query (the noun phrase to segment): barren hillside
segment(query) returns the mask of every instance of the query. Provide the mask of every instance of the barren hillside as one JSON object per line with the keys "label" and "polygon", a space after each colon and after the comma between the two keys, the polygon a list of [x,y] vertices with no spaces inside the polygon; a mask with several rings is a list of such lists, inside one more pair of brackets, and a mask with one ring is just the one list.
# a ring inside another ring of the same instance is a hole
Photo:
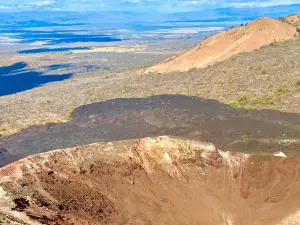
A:
{"label": "barren hillside", "polygon": [[278,20],[267,18],[262,18],[253,21],[244,26],[233,28],[211,37],[205,40],[195,47],[181,55],[166,60],[160,64],[151,67],[145,70],[145,73],[163,73],[179,71],[179,72],[188,71],[194,68],[202,68],[220,61],[222,61],[236,54],[243,52],[250,52],[270,43],[293,39],[297,33],[294,27]]}

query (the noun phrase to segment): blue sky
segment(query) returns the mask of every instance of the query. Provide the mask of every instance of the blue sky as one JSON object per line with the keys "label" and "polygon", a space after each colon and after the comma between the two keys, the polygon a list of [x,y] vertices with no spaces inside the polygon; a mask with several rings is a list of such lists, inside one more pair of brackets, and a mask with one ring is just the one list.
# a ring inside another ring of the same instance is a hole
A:
{"label": "blue sky", "polygon": [[300,0],[0,0],[0,11],[17,11],[40,10],[70,11],[122,11],[126,10],[137,11],[145,11],[149,10],[174,12],[187,11],[191,11],[203,9],[208,9],[228,7],[244,8],[253,7],[262,7],[297,4],[300,4]]}

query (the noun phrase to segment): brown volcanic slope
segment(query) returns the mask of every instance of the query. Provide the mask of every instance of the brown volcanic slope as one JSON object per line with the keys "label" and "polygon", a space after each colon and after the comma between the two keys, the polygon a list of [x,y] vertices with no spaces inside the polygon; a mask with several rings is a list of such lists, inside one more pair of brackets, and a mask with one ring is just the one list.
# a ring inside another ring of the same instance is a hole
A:
{"label": "brown volcanic slope", "polygon": [[294,27],[278,20],[267,18],[262,18],[253,21],[244,26],[231,29],[228,30],[211,37],[201,43],[192,49],[174,58],[170,58],[161,63],[162,64],[155,65],[145,70],[145,73],[163,73],[179,71],[180,72],[184,72],[194,68],[203,68],[207,66],[224,60],[236,54],[244,52],[250,52],[270,43],[293,39],[296,34],[296,31]]}
{"label": "brown volcanic slope", "polygon": [[146,138],[136,141],[132,140],[105,144],[101,143],[68,149],[55,151],[29,157],[0,169],[0,224],[94,224],[129,224],[133,225],[160,224],[180,225],[184,224],[217,225],[295,225],[300,223],[300,180],[299,175],[300,159],[261,155],[248,155],[240,153],[231,153],[217,150],[214,144],[164,136],[156,138]]}

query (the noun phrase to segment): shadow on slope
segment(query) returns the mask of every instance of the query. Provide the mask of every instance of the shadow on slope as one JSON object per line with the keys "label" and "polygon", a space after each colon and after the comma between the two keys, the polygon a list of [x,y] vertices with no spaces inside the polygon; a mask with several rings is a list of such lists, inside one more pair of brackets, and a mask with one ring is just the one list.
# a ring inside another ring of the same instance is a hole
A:
{"label": "shadow on slope", "polygon": [[[51,75],[47,75],[43,72],[40,72],[27,68],[27,64],[23,62],[19,62],[8,66],[0,67],[0,96],[8,95],[13,94],[35,88],[47,83],[52,82],[65,80],[71,78],[72,74]],[[47,68],[51,71],[51,66]]]}
{"label": "shadow on slope", "polygon": [[[215,100],[207,100],[179,95],[163,95],[154,97],[135,99],[117,99],[81,106],[74,110],[71,121],[64,123],[41,126],[33,126],[17,134],[3,138],[0,144],[0,148],[8,150],[0,161],[0,166],[29,155],[57,149],[61,149],[98,142],[107,142],[165,135],[184,137],[197,140],[213,142],[221,150],[231,150],[231,146],[236,147],[235,142],[242,142],[242,148],[237,151],[261,151],[268,153],[278,150],[293,154],[295,150],[291,145],[284,147],[275,144],[269,147],[257,145],[251,140],[300,140],[300,115],[284,113],[269,110],[251,111],[240,109],[234,109]],[[246,142],[250,143],[252,149],[247,149]]]}
{"label": "shadow on slope", "polygon": [[87,47],[62,47],[58,48],[44,48],[28,49],[18,51],[19,54],[29,54],[44,53],[61,52],[75,50],[88,50],[91,48]]}
{"label": "shadow on slope", "polygon": [[70,43],[81,42],[85,43],[96,42],[100,43],[105,42],[117,42],[122,40],[119,38],[104,34],[91,34],[87,32],[81,32],[81,30],[50,30],[52,31],[44,30],[35,30],[13,29],[4,29],[0,31],[0,33],[6,36],[11,37],[15,39],[19,39],[19,43],[33,43],[38,41],[47,42],[43,45],[50,45]]}

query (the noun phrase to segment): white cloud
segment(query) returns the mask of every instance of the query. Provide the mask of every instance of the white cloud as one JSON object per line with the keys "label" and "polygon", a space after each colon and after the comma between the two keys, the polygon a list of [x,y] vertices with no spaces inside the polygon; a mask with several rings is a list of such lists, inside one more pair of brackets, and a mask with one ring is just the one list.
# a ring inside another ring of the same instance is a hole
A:
{"label": "white cloud", "polygon": [[48,9],[80,11],[120,10],[139,10],[141,9],[145,11],[153,10],[166,11],[190,11],[216,8],[233,7],[241,8],[252,7],[262,7],[283,5],[300,4],[300,0],[3,0],[0,4],[0,10],[4,11],[9,9],[26,10],[34,8],[44,9],[48,10]]}
{"label": "white cloud", "polygon": [[39,7],[54,5],[56,2],[56,0],[45,0],[47,1],[42,1],[30,2],[27,4],[28,6]]}
{"label": "white cloud", "polygon": [[140,3],[140,0],[123,0],[122,2],[135,3]]}
{"label": "white cloud", "polygon": [[229,3],[229,6],[240,8],[251,7],[268,7],[272,6],[285,5],[300,4],[300,0],[271,0],[267,1],[255,1],[239,2]]}

